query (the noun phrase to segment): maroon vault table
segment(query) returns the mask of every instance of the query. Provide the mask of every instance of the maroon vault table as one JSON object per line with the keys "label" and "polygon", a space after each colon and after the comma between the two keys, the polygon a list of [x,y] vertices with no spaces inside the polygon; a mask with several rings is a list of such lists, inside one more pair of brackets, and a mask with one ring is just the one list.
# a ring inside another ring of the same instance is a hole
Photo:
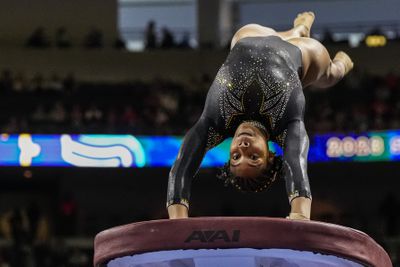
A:
{"label": "maroon vault table", "polygon": [[171,220],[160,220],[141,222],[117,227],[106,230],[98,234],[95,239],[94,265],[98,267],[102,266],[113,267],[211,267],[215,266],[244,267],[248,266],[267,267],[330,267],[338,266],[357,267],[363,266],[384,267],[392,267],[389,256],[374,240],[364,233],[347,227],[314,221],[291,220],[278,218],[252,217],[200,217],[187,219]]}

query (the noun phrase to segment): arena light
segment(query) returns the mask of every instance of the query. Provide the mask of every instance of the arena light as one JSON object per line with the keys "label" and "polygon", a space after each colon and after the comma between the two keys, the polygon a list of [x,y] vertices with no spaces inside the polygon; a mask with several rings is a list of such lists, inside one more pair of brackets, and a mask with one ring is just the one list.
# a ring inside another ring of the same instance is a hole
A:
{"label": "arena light", "polygon": [[381,47],[386,45],[387,43],[387,38],[383,35],[368,35],[365,40],[365,44],[369,47]]}

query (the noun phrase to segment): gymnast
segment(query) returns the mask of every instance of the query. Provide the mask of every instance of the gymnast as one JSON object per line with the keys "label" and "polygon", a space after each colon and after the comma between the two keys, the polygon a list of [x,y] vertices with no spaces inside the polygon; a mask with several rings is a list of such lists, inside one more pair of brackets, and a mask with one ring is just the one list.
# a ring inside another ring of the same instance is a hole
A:
{"label": "gymnast", "polygon": [[[186,134],[176,160],[170,172],[168,185],[167,208],[170,219],[183,218],[188,217],[191,182],[199,167],[206,152],[220,143],[226,138],[233,137],[230,149],[230,158],[223,168],[219,177],[224,183],[242,191],[260,192],[268,188],[277,177],[284,176],[291,211],[287,218],[309,220],[311,211],[311,192],[307,172],[307,160],[309,141],[304,122],[305,98],[302,89],[310,85],[321,88],[326,88],[332,86],[342,79],[353,67],[353,62],[345,52],[338,52],[332,61],[326,48],[315,39],[310,38],[310,31],[315,17],[313,12],[302,12],[294,19],[294,28],[285,32],[277,32],[270,28],[254,24],[245,25],[235,33],[231,42],[231,50],[226,60],[219,70],[208,92],[203,112],[196,124]],[[277,143],[284,149],[282,158],[269,151],[268,144],[269,139]]]}

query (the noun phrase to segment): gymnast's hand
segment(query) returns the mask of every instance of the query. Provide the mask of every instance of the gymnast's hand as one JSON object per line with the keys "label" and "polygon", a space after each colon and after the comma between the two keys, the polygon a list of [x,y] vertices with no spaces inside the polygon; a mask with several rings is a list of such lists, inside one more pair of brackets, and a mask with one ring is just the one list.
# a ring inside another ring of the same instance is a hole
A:
{"label": "gymnast's hand", "polygon": [[291,203],[291,211],[288,217],[286,218],[291,219],[310,220],[311,206],[311,199],[304,197],[296,197],[298,198],[293,199]]}
{"label": "gymnast's hand", "polygon": [[290,216],[285,217],[288,219],[303,220],[310,220],[310,218],[308,218],[302,214],[298,213],[292,213],[292,212],[288,215]]}
{"label": "gymnast's hand", "polygon": [[188,210],[186,206],[179,204],[172,204],[174,205],[170,205],[168,208],[169,219],[177,219],[188,218]]}

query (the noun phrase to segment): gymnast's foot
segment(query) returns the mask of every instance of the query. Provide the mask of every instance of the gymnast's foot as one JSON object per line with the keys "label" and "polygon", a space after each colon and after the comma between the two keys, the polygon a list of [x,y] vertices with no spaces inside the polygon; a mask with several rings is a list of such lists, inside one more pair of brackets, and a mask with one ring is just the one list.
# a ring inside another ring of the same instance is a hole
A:
{"label": "gymnast's foot", "polygon": [[344,64],[345,68],[345,76],[352,68],[353,70],[354,65],[353,61],[351,59],[345,52],[341,51],[339,51],[335,56],[333,60],[334,61],[339,61]]}
{"label": "gymnast's foot", "polygon": [[312,12],[304,12],[298,14],[294,21],[294,28],[299,28],[300,30],[300,36],[303,37],[310,37],[310,32],[315,18],[315,14]]}

